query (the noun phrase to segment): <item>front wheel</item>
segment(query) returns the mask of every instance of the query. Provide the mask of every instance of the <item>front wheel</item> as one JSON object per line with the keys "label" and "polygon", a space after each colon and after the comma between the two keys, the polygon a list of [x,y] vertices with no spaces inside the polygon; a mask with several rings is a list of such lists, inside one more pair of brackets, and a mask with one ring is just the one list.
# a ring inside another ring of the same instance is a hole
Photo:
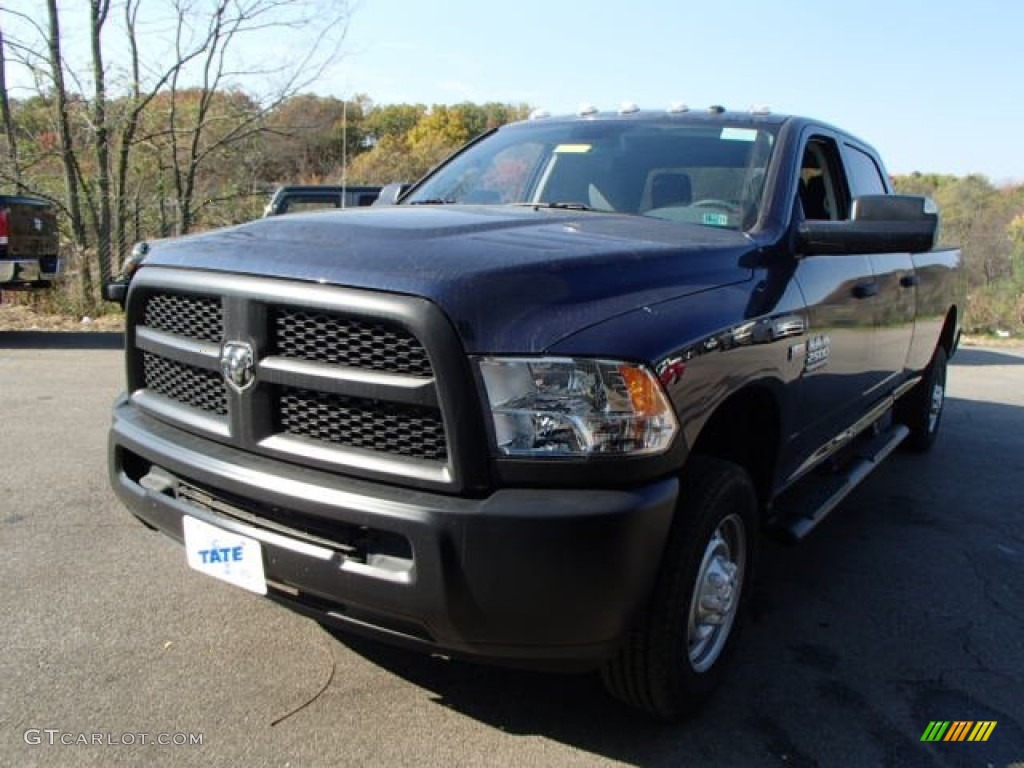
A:
{"label": "front wheel", "polygon": [[680,500],[653,594],[644,613],[637,619],[625,647],[603,669],[602,676],[609,693],[628,704],[670,721],[699,707],[719,684],[732,652],[749,597],[756,545],[757,501],[748,473],[736,464],[709,457],[692,458],[680,487]]}

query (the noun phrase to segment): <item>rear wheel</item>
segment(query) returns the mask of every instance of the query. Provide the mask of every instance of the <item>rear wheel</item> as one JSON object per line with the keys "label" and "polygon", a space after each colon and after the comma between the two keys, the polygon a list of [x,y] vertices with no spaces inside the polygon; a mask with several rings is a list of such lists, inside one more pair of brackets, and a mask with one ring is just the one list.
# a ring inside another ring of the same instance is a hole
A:
{"label": "rear wheel", "polygon": [[896,420],[910,428],[910,435],[904,443],[909,449],[918,452],[926,452],[931,448],[937,436],[945,403],[947,368],[947,354],[944,346],[940,345],[936,349],[932,359],[921,381],[903,398],[896,405]]}
{"label": "rear wheel", "polygon": [[681,484],[679,506],[650,603],[636,622],[626,645],[601,673],[608,691],[624,702],[665,719],[674,719],[697,709],[719,684],[732,652],[749,597],[756,544],[756,497],[748,473],[733,463],[709,457],[693,457]]}

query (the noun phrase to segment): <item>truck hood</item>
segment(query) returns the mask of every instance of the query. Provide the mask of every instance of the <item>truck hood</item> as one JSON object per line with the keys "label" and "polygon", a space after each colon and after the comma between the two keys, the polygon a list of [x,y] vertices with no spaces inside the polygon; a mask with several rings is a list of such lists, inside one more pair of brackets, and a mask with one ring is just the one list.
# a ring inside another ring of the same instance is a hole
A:
{"label": "truck hood", "polygon": [[647,217],[526,207],[484,206],[399,206],[270,217],[227,229],[153,243],[145,264],[270,276],[425,297],[440,306],[456,326],[468,353],[539,353],[569,335],[620,314],[693,293],[750,279],[752,271],[739,263],[755,246],[746,235],[734,231],[671,223]]}

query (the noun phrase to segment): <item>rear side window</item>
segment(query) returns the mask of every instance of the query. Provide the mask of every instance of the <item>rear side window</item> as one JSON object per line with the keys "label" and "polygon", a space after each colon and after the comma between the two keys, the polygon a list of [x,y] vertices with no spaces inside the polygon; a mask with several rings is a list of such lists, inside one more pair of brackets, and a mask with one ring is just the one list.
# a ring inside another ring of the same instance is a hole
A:
{"label": "rear side window", "polygon": [[847,169],[851,193],[855,197],[874,194],[885,194],[887,190],[883,177],[877,165],[871,156],[851,145],[845,144]]}

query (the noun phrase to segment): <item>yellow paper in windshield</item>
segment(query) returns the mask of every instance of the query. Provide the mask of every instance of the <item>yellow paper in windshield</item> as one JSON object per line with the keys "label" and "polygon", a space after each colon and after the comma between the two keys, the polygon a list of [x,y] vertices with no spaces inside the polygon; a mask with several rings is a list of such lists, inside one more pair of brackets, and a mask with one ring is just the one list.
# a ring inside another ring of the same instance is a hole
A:
{"label": "yellow paper in windshield", "polygon": [[592,145],[586,144],[560,144],[554,148],[553,152],[556,154],[574,154],[587,153],[592,149]]}

